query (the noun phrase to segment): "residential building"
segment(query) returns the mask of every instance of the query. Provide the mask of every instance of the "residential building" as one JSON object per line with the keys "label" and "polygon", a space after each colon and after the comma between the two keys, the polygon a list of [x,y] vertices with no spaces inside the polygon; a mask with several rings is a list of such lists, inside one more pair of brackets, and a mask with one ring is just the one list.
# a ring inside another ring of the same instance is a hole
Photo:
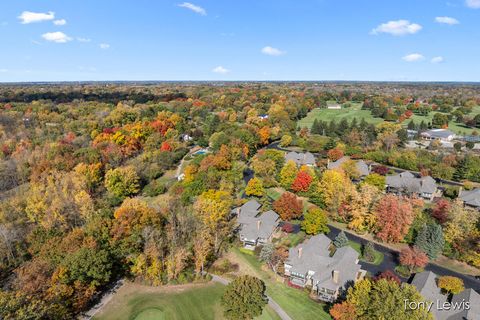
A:
{"label": "residential building", "polygon": [[[433,303],[431,310],[436,320],[469,320],[480,319],[480,296],[474,289],[467,289],[460,293],[453,296],[450,302],[448,296],[442,293],[440,288],[437,285],[437,275],[430,271],[424,271],[415,275],[411,284],[415,286],[423,298]],[[451,306],[449,309],[442,307],[449,304]]]}
{"label": "residential building", "polygon": [[341,105],[337,103],[327,102],[327,109],[338,110],[342,109],[342,106]]}
{"label": "residential building", "polygon": [[[360,161],[355,161],[356,168],[360,176],[360,178],[364,178],[366,176],[370,174],[370,168],[368,164],[364,161],[362,160],[358,160]],[[351,160],[349,156],[344,156],[336,161],[332,162],[329,161],[326,168],[330,170],[333,169],[341,168],[342,164],[343,164],[348,161]]]}
{"label": "residential building", "polygon": [[462,201],[465,206],[471,207],[480,210],[480,188],[475,188],[475,189],[468,191],[461,189],[458,198]]}
{"label": "residential building", "polygon": [[387,192],[393,193],[401,195],[415,195],[429,201],[432,201],[434,197],[441,196],[441,192],[438,187],[436,181],[432,177],[428,176],[417,178],[411,172],[406,171],[399,174],[391,176],[386,176],[386,188]]}
{"label": "residential building", "polygon": [[345,294],[346,290],[357,281],[363,279],[366,273],[358,263],[359,253],[348,246],[336,249],[332,255],[330,250],[333,248],[332,242],[328,237],[323,234],[319,234],[308,239],[304,242],[289,250],[289,256],[284,265],[285,269],[285,276],[288,277],[290,284],[300,287],[312,287],[312,293],[320,300],[329,302],[333,302],[339,297]]}
{"label": "residential building", "polygon": [[261,205],[255,200],[251,200],[238,208],[231,211],[237,214],[238,230],[240,239],[243,243],[245,248],[253,250],[256,246],[265,244],[271,241],[273,235],[278,228],[280,220],[278,214],[271,210],[263,213],[260,213],[259,209]]}
{"label": "residential building", "polygon": [[432,129],[421,133],[421,137],[426,140],[434,140],[447,141],[451,141],[456,137],[455,133],[449,130],[445,129]]}
{"label": "residential building", "polygon": [[315,166],[316,164],[315,158],[313,154],[309,152],[303,153],[292,152],[288,152],[285,156],[286,161],[292,160],[293,161],[299,166],[305,165],[310,166]]}

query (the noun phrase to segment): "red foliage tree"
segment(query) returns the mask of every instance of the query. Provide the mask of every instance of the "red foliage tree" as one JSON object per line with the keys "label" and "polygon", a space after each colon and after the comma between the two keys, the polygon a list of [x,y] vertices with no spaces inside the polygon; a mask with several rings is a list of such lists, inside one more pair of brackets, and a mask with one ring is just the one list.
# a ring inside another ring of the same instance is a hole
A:
{"label": "red foliage tree", "polygon": [[410,110],[407,110],[404,115],[405,115],[406,118],[410,118],[413,114],[414,113]]}
{"label": "red foliage tree", "polygon": [[449,201],[446,199],[441,198],[436,204],[433,208],[431,212],[431,216],[437,220],[439,224],[444,224],[448,219],[448,213],[450,209],[451,205]]}
{"label": "red foliage tree", "polygon": [[301,216],[303,211],[303,206],[302,201],[298,199],[294,194],[289,192],[284,192],[280,198],[273,203],[273,207],[275,211],[279,214],[282,219],[288,221],[292,219],[297,218]]}
{"label": "red foliage tree", "polygon": [[288,233],[292,233],[294,229],[293,225],[290,223],[284,223],[282,227],[282,231]]}
{"label": "red foliage tree", "polygon": [[299,171],[295,179],[292,184],[291,188],[296,192],[301,192],[299,191],[307,192],[313,179],[307,172],[303,171]]}
{"label": "red foliage tree", "polygon": [[171,145],[168,142],[164,141],[166,142],[162,142],[160,149],[161,151],[165,151],[169,152],[173,150],[172,149]]}
{"label": "red foliage tree", "polygon": [[409,268],[411,274],[415,268],[422,268],[426,266],[429,260],[427,255],[421,250],[416,247],[408,247],[401,250],[399,258],[400,264],[405,266]]}
{"label": "red foliage tree", "polygon": [[374,279],[376,281],[383,279],[387,279],[386,280],[395,282],[399,285],[401,284],[401,280],[400,279],[394,272],[390,270],[386,270],[378,274]]}
{"label": "red foliage tree", "polygon": [[332,161],[336,161],[344,156],[344,155],[343,151],[337,148],[336,148],[329,150],[327,154],[328,158]]}
{"label": "red foliage tree", "polygon": [[343,301],[345,302],[335,304],[329,311],[331,316],[336,320],[353,320],[357,319],[356,310],[355,305],[347,301]]}
{"label": "red foliage tree", "polygon": [[375,166],[372,170],[373,172],[378,174],[386,176],[385,175],[389,172],[389,168],[385,166]]}
{"label": "red foliage tree", "polygon": [[398,242],[402,240],[407,233],[414,218],[414,213],[411,201],[407,198],[403,198],[388,194],[381,199],[377,205],[375,210],[377,219],[376,224],[378,231],[376,236],[383,241],[388,242]]}

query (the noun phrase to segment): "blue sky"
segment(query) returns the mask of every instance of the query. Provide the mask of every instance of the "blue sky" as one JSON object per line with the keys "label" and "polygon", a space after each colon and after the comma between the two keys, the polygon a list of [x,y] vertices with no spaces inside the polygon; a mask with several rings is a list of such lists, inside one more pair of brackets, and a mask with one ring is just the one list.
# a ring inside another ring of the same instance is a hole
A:
{"label": "blue sky", "polygon": [[193,0],[185,1],[165,0],[89,0],[75,1],[53,0],[16,0],[0,2],[0,81],[165,80],[367,80],[404,81],[480,81],[480,0]]}

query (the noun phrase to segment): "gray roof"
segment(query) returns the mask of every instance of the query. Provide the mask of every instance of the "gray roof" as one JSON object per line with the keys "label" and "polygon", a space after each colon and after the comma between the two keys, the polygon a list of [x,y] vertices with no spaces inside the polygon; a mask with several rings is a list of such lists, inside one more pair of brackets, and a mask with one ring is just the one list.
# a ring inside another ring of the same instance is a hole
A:
{"label": "gray roof", "polygon": [[265,239],[269,238],[277,227],[279,223],[279,215],[273,211],[271,209],[257,217],[252,218],[247,221],[241,225],[240,230],[240,234],[245,238],[249,240],[256,240],[260,238]]}
{"label": "gray roof", "polygon": [[233,209],[232,212],[238,214],[238,223],[242,224],[245,223],[249,222],[250,220],[254,218],[258,215],[258,211],[261,205],[255,200],[250,200],[240,207],[238,208]]}
{"label": "gray roof", "polygon": [[432,177],[428,176],[417,178],[410,172],[406,171],[396,175],[386,177],[386,184],[391,187],[398,189],[404,190],[410,193],[428,193],[433,194],[437,190],[437,186],[436,182]]}
{"label": "gray roof", "polygon": [[470,191],[466,191],[462,190],[459,195],[459,198],[466,204],[470,206],[476,207],[480,207],[480,188],[477,188]]}
{"label": "gray roof", "polygon": [[315,165],[315,158],[313,154],[309,152],[303,153],[292,152],[288,152],[285,156],[286,161],[292,160],[293,161],[298,165]]}
{"label": "gray roof", "polygon": [[[355,162],[356,166],[356,168],[361,176],[366,176],[370,174],[369,166],[362,160]],[[327,168],[328,169],[332,169],[341,168],[342,164],[349,160],[351,160],[349,156],[344,156],[336,161],[328,163]]]}
{"label": "gray roof", "polygon": [[[319,288],[327,288],[332,290],[336,290],[340,287],[344,287],[350,282],[354,283],[357,273],[361,268],[357,263],[359,254],[355,250],[348,246],[337,249],[331,257],[329,249],[331,244],[331,240],[323,234],[319,234],[308,239],[303,243],[293,248],[289,249],[289,256],[285,263],[291,266],[290,272],[293,272],[306,275],[309,272],[313,272],[313,279]],[[339,271],[339,283],[333,282],[333,271]]]}
{"label": "gray roof", "polygon": [[411,284],[415,286],[420,293],[425,299],[434,303],[434,304],[431,310],[435,317],[435,319],[442,320],[461,320],[466,319],[471,320],[476,319],[480,319],[480,295],[472,289],[467,289],[460,293],[452,297],[452,303],[456,302],[458,303],[465,301],[470,303],[470,310],[461,309],[441,310],[436,309],[437,303],[440,305],[447,301],[447,296],[441,293],[441,289],[437,285],[437,275],[430,271],[426,271],[419,273],[417,273],[413,279]]}
{"label": "gray roof", "polygon": [[452,135],[455,136],[455,133],[449,130],[445,129],[433,129],[423,132],[422,135],[423,135],[434,138],[443,139],[445,139]]}

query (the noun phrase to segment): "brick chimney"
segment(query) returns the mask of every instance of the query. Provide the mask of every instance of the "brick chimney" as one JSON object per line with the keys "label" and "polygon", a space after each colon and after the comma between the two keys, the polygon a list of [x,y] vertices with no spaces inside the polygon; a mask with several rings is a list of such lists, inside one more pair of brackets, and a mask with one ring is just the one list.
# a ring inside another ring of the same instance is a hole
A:
{"label": "brick chimney", "polygon": [[339,282],[339,271],[337,270],[333,270],[332,279],[334,283],[338,284]]}
{"label": "brick chimney", "polygon": [[261,220],[258,220],[257,223],[257,230],[259,230],[261,225]]}
{"label": "brick chimney", "polygon": [[302,254],[302,252],[303,248],[301,246],[298,250],[298,258],[301,258]]}

